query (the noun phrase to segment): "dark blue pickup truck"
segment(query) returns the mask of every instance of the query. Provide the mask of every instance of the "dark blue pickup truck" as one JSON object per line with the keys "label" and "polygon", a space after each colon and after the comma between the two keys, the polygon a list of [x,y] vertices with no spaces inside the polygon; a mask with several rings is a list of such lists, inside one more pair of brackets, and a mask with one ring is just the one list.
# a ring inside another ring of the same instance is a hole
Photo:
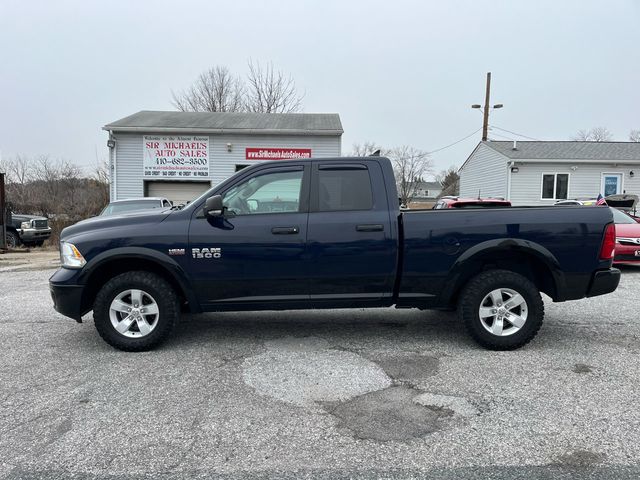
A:
{"label": "dark blue pickup truck", "polygon": [[605,294],[616,290],[621,272],[611,267],[616,233],[609,207],[559,207],[399,211],[397,190],[391,163],[384,156],[266,162],[247,168],[184,207],[91,219],[66,228],[61,234],[62,267],[49,279],[55,310],[80,322],[83,315],[92,310],[98,333],[112,346],[129,352],[150,349],[168,337],[181,312],[373,307],[456,309],[474,340],[488,348],[502,350],[518,348],[532,339],[541,326],[544,313],[541,291],[557,302]]}

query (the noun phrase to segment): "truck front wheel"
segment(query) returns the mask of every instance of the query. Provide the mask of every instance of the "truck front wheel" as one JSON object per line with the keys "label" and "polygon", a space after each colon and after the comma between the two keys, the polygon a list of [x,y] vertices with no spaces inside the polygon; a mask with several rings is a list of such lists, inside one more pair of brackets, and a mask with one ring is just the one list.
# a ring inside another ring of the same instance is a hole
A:
{"label": "truck front wheel", "polygon": [[480,345],[493,350],[511,350],[519,348],[533,339],[542,325],[544,314],[544,306],[540,293],[534,284],[527,278],[514,272],[505,270],[491,270],[479,274],[470,281],[461,293],[458,304],[459,315],[469,333]]}
{"label": "truck front wheel", "polygon": [[151,349],[163,342],[171,332],[179,316],[179,308],[178,299],[172,287],[161,277],[153,273],[141,271],[134,271],[121,274],[111,279],[101,288],[96,297],[93,310],[96,329],[104,340],[115,348],[125,351],[143,351]]}

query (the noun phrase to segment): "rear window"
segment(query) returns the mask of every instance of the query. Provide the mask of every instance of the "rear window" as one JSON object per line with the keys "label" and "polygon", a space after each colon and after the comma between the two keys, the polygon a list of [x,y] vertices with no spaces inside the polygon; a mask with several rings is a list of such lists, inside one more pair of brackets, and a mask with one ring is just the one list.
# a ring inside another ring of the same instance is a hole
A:
{"label": "rear window", "polygon": [[319,189],[318,196],[319,201],[318,205],[319,211],[338,211],[361,210],[370,210],[373,206],[373,198],[370,177],[368,169],[364,168],[360,169],[338,169],[334,170],[326,169],[318,169],[318,185]]}

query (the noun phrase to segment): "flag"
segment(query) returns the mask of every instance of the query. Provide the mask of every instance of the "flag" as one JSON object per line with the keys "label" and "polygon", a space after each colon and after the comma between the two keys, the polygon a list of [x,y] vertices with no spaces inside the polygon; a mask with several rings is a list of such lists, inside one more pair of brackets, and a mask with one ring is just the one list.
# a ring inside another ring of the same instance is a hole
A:
{"label": "flag", "polygon": [[600,194],[599,194],[597,198],[596,206],[604,205],[606,206],[607,204],[604,197]]}

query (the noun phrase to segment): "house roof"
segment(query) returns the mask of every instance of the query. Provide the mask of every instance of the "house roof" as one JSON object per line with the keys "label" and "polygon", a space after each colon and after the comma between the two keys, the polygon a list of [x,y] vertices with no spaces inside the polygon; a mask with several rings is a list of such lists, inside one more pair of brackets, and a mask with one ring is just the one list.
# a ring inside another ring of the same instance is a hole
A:
{"label": "house roof", "polygon": [[577,141],[517,141],[515,151],[513,141],[487,141],[482,143],[511,159],[518,160],[587,160],[610,161],[640,161],[640,142],[599,142]]}
{"label": "house roof", "polygon": [[118,132],[144,132],[233,133],[315,135],[341,135],[343,131],[339,115],[332,113],[254,113],[232,112],[188,112],[166,111],[140,111],[136,113],[105,125],[102,130]]}
{"label": "house roof", "polygon": [[419,187],[422,188],[426,189],[431,190],[441,189],[442,188],[440,183],[438,182],[418,182]]}

